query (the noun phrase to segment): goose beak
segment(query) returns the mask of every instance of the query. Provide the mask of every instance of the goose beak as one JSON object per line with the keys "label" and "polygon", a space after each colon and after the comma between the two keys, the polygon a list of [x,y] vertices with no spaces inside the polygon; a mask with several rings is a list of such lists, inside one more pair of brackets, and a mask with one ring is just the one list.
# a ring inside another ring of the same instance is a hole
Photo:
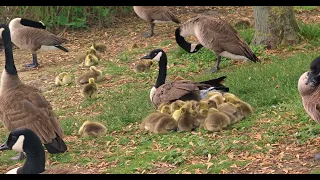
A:
{"label": "goose beak", "polygon": [[141,59],[151,59],[153,58],[149,55],[147,55],[140,58]]}
{"label": "goose beak", "polygon": [[9,150],[9,147],[7,145],[7,141],[0,146],[0,151]]}
{"label": "goose beak", "polygon": [[307,85],[313,86],[313,87],[317,85],[319,83],[317,83],[315,78],[309,71],[308,74],[308,78],[306,84]]}

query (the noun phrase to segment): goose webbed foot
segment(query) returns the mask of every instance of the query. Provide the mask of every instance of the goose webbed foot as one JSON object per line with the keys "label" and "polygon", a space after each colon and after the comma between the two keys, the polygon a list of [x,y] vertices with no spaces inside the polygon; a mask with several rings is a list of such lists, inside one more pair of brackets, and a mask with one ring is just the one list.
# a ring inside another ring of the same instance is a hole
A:
{"label": "goose webbed foot", "polygon": [[153,36],[153,34],[149,33],[145,33],[147,34],[143,34],[144,39],[145,38],[149,38]]}
{"label": "goose webbed foot", "polygon": [[39,66],[39,64],[37,62],[36,64],[32,63],[30,64],[23,65],[25,66],[23,67],[30,68],[35,68]]}
{"label": "goose webbed foot", "polygon": [[10,159],[14,161],[20,161],[26,158],[25,154],[22,152],[18,154],[18,155],[11,158]]}
{"label": "goose webbed foot", "polygon": [[209,73],[213,73],[219,71],[221,69],[218,67],[213,67],[215,68],[211,68],[206,71]]}

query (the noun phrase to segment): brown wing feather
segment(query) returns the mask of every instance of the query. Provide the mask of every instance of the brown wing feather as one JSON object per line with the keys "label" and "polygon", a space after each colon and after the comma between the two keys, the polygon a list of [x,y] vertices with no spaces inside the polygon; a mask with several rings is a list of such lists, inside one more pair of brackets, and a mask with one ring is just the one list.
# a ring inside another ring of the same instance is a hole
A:
{"label": "brown wing feather", "polygon": [[194,91],[198,91],[199,89],[195,84],[190,81],[186,80],[180,80],[178,81],[167,83],[157,88],[152,100],[153,104],[157,107],[159,105],[164,102],[168,102],[179,99],[181,97],[185,95]]}
{"label": "brown wing feather", "polygon": [[38,47],[33,47],[36,48],[40,48],[42,44],[43,45],[49,46],[60,45],[65,42],[67,41],[67,39],[60,37],[49,32],[43,29],[34,28],[30,27],[24,27],[16,30],[17,32],[19,32],[14,34],[18,34],[22,37],[24,37],[26,38],[26,42],[33,42],[29,44],[32,44],[40,46]]}
{"label": "brown wing feather", "polygon": [[39,137],[44,144],[51,143],[52,139],[56,138],[56,132],[61,138],[63,135],[61,127],[53,112],[52,108],[48,101],[40,94],[36,92],[31,91],[24,86],[22,88],[21,85],[18,92],[14,90],[6,93],[6,97],[1,105],[1,110],[3,113],[3,120],[5,127],[7,127],[10,132],[14,129],[24,127],[29,128],[35,132]]}
{"label": "brown wing feather", "polygon": [[161,6],[157,6],[153,7],[148,7],[147,12],[151,19],[155,20],[168,21],[172,21],[179,24],[180,22],[180,21],[167,7]]}

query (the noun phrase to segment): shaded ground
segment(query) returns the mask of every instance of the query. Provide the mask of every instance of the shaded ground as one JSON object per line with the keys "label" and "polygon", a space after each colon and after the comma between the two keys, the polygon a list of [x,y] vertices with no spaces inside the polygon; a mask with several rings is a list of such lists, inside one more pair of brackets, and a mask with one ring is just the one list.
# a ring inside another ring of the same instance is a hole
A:
{"label": "shaded ground", "polygon": [[[38,58],[41,65],[39,69],[31,71],[23,71],[22,65],[31,62],[32,58],[30,53],[16,49],[14,52],[16,64],[19,70],[19,75],[25,84],[30,84],[40,88],[56,110],[60,110],[67,109],[82,102],[83,98],[79,94],[80,86],[73,85],[67,88],[62,87],[63,93],[63,97],[54,85],[54,79],[60,72],[64,71],[75,70],[75,77],[88,70],[87,68],[81,67],[76,59],[79,54],[85,52],[90,43],[95,41],[104,43],[108,45],[108,49],[106,53],[102,54],[103,60],[117,63],[119,67],[131,63],[130,68],[135,62],[139,61],[139,57],[147,53],[143,51],[135,56],[128,62],[119,61],[118,54],[125,50],[131,50],[134,43],[141,49],[147,48],[151,44],[158,44],[166,39],[174,40],[173,30],[174,24],[161,25],[156,25],[154,37],[147,39],[142,38],[142,34],[149,31],[149,25],[133,14],[129,17],[118,17],[113,27],[109,28],[92,28],[91,33],[87,30],[75,31],[67,30],[63,35],[70,41],[65,47],[69,49],[70,53],[58,52],[60,51],[53,52],[39,53]],[[320,168],[320,163],[313,160],[313,156],[318,150],[320,142],[320,138],[313,138],[312,141],[302,145],[296,144],[294,140],[284,137],[279,141],[283,143],[257,145],[253,146],[258,150],[263,147],[269,149],[267,153],[252,153],[247,150],[237,154],[231,151],[227,155],[229,159],[236,159],[245,163],[244,167],[236,164],[230,164],[231,169],[226,170],[222,169],[219,173],[309,173]],[[254,23],[252,7],[244,7],[240,6],[228,7],[200,6],[194,7],[171,7],[182,21],[201,13],[216,15],[228,21],[233,24],[239,20],[244,19],[248,20],[252,25]],[[101,156],[101,161],[98,163],[86,164],[86,167],[97,171],[102,172],[109,168],[115,167],[120,163],[116,160],[109,162],[103,161],[104,154],[113,154],[111,150],[113,144],[118,143],[109,141],[110,145],[101,149],[99,153],[93,156]],[[105,81],[100,83],[101,89],[116,89],[118,85],[136,81],[134,78],[126,76],[118,76],[111,74],[107,74]],[[154,163],[151,169],[147,170],[137,168],[137,173],[165,173],[177,167],[169,163],[164,163],[159,161]],[[119,140],[123,135],[129,139],[135,134],[142,133],[137,129],[138,123],[133,123],[126,127],[121,131],[115,131],[110,134]],[[317,11],[296,13],[296,18],[306,23],[312,23],[319,22],[320,18],[320,8],[318,7]],[[243,136],[248,136],[248,139],[264,139],[264,134],[259,129],[259,125],[269,122],[271,120],[262,118],[257,120],[257,124],[247,133]],[[196,156],[188,157],[186,164],[195,164],[199,163],[207,165],[208,169],[213,165],[209,160],[216,157],[210,157]],[[90,107],[85,109],[77,107],[74,112],[68,112],[59,118],[61,121],[68,116],[80,115],[93,115]],[[65,140],[76,145],[83,141],[78,139],[74,132],[70,135],[66,136]],[[133,149],[139,145],[135,143],[136,139],[132,138],[132,142],[123,146],[117,144],[118,148]],[[164,148],[159,146],[157,142],[153,142],[154,149],[158,151],[166,151],[168,147]],[[161,47],[166,51],[176,46],[176,44],[169,44]],[[3,68],[4,56],[3,51],[0,55],[0,63]],[[1,166],[0,171],[2,173],[8,170],[11,166],[5,167]],[[283,56],[287,56],[276,50],[269,52]],[[209,171],[198,170],[196,168],[194,173],[206,173]],[[204,137],[218,136],[220,135],[200,134]],[[290,125],[286,131],[296,131]],[[107,69],[107,66],[101,65],[101,69]],[[186,170],[176,173],[190,173]],[[240,136],[240,134],[236,133],[229,136]],[[1,131],[6,133],[6,131],[1,125]],[[91,140],[92,146],[96,145],[94,140]],[[48,162],[48,164],[52,165],[58,162]],[[240,140],[234,144],[244,142]],[[85,155],[90,158],[90,153]],[[133,128],[130,132],[127,128]],[[94,104],[91,108],[99,105]],[[295,128],[300,128],[298,124]]]}

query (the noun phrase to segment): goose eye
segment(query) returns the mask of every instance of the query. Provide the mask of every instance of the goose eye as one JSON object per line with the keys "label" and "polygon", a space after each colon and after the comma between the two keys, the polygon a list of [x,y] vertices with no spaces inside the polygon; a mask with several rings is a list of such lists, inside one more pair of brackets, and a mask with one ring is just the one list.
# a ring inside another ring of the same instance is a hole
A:
{"label": "goose eye", "polygon": [[17,137],[16,136],[12,136],[11,139],[15,141],[17,140]]}

